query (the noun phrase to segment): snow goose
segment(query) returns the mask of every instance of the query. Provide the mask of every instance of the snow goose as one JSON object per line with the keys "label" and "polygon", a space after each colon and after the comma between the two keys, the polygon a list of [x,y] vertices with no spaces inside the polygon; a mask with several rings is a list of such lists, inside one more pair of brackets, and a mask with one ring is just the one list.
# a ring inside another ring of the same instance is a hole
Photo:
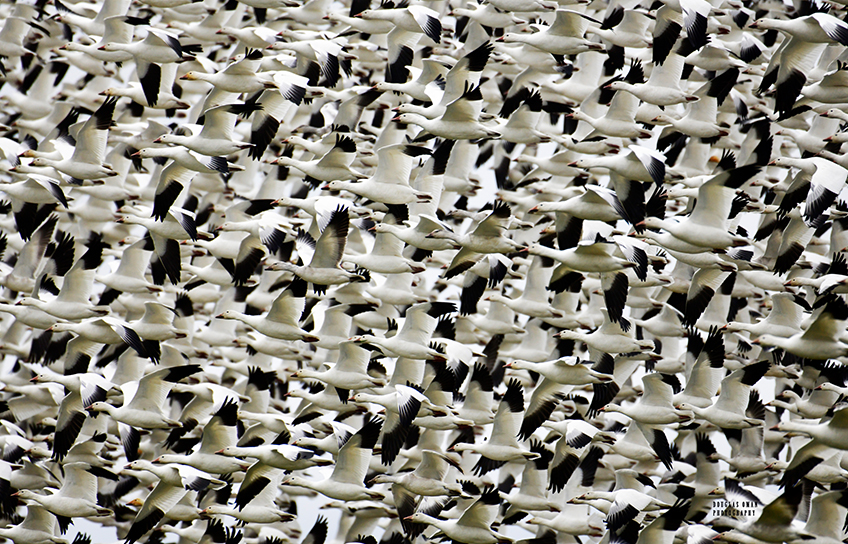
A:
{"label": "snow goose", "polygon": [[531,444],[531,450],[539,453],[540,457],[526,464],[521,474],[520,485],[516,493],[500,491],[500,497],[510,505],[503,515],[503,525],[513,524],[525,518],[529,513],[541,511],[560,512],[562,507],[555,498],[550,496],[546,488],[546,483],[548,468],[553,457],[551,452],[540,442],[534,440]]}
{"label": "snow goose", "polygon": [[526,521],[530,525],[535,525],[548,528],[554,531],[568,535],[598,537],[604,536],[603,517],[596,513],[592,513],[584,506],[565,503],[560,506],[560,512],[551,518],[536,516]]}
{"label": "snow goose", "polygon": [[[628,259],[620,246],[615,242],[601,239],[594,242],[583,242],[576,247],[560,250],[546,247],[539,243],[532,243],[528,249],[531,254],[551,259],[560,263],[552,274],[548,288],[558,292],[567,288],[580,277],[576,272],[591,273],[599,273],[618,272],[626,268],[636,267],[641,265]],[[637,255],[631,251],[630,255]],[[633,249],[624,247],[629,250]]]}
{"label": "snow goose", "polygon": [[724,249],[734,245],[747,244],[748,240],[727,232],[728,219],[734,193],[731,189],[738,189],[759,173],[761,169],[759,165],[751,164],[717,174],[704,183],[698,190],[698,199],[690,216],[679,224],[653,217],[647,217],[644,224],[649,228],[662,228],[674,237],[688,244],[703,248]]}
{"label": "snow goose", "polygon": [[402,144],[393,144],[381,148],[377,151],[378,159],[377,169],[371,177],[352,183],[339,180],[332,181],[324,188],[334,191],[343,190],[376,202],[380,202],[389,205],[402,205],[417,201],[426,201],[430,199],[430,195],[418,192],[410,186],[409,179],[413,164],[414,158],[430,153],[429,149]]}
{"label": "snow goose", "polygon": [[602,187],[586,186],[578,195],[556,202],[542,202],[529,209],[527,213],[545,213],[554,212],[563,213],[576,218],[585,220],[616,221],[622,217],[610,202],[611,192],[607,189]]}
{"label": "snow goose", "polygon": [[346,403],[350,395],[350,390],[364,389],[384,385],[384,381],[378,378],[374,378],[367,373],[368,361],[368,351],[351,341],[345,341],[340,344],[337,362],[327,370],[319,372],[308,368],[297,370],[291,377],[298,379],[309,379],[316,380],[334,387],[341,401]]}
{"label": "snow goose", "polygon": [[[11,183],[0,184],[0,190],[19,203],[15,207],[20,213],[27,204],[52,204],[58,202],[67,208],[68,200],[58,180],[53,177],[38,174],[30,173],[25,180]],[[9,170],[14,172],[18,167],[16,166]]]}
{"label": "snow goose", "polygon": [[209,83],[219,90],[231,93],[255,93],[267,88],[273,88],[277,85],[271,77],[258,71],[262,62],[263,55],[261,50],[249,50],[232,62],[221,71],[213,73],[207,73],[195,71],[189,71],[179,79],[203,81]]}
{"label": "snow goose", "polygon": [[373,228],[376,233],[386,233],[395,236],[407,244],[419,249],[421,254],[431,253],[437,251],[453,248],[453,243],[449,240],[438,238],[428,238],[427,235],[436,230],[450,230],[450,227],[433,216],[423,214],[417,216],[417,220],[410,226],[405,226],[384,222],[377,223]]}
{"label": "snow goose", "polygon": [[506,392],[500,402],[493,423],[492,432],[488,441],[479,444],[473,443],[463,443],[455,444],[452,449],[458,452],[470,451],[481,455],[474,467],[474,472],[481,476],[499,468],[508,462],[522,460],[527,461],[540,457],[539,453],[526,450],[520,446],[516,437],[520,428],[524,404],[523,386],[515,379],[509,381]]}
{"label": "snow goose", "polygon": [[[610,446],[610,451],[632,461],[654,464],[662,458],[666,459],[671,465],[671,453],[663,450],[661,443],[666,438],[660,429],[656,430],[657,437],[652,437],[654,443],[649,443],[642,429],[637,424],[626,425],[619,419],[613,418],[611,423],[607,423],[609,428],[598,434],[600,438],[608,441],[615,440]],[[669,449],[665,441],[665,450]],[[624,430],[623,435],[620,430]],[[662,433],[662,438],[658,437]]]}
{"label": "snow goose", "polygon": [[[654,66],[647,82],[632,83],[633,79],[642,79],[628,74],[627,79],[614,80],[607,84],[609,88],[616,91],[621,90],[633,94],[643,101],[658,106],[669,106],[698,100],[697,96],[680,90],[680,82],[684,64],[684,58],[680,55],[673,53],[667,57],[662,64]],[[635,65],[640,72],[642,67]],[[631,71],[635,69],[631,66]]]}
{"label": "snow goose", "polygon": [[[225,157],[217,157],[200,154],[181,146],[173,146],[171,147],[146,147],[139,150],[133,154],[133,157],[143,158],[160,158],[171,159],[178,165],[195,172],[211,174],[226,173],[243,170],[244,167],[227,161]],[[163,172],[161,176],[166,177]]]}
{"label": "snow goose", "polygon": [[826,416],[838,399],[839,394],[828,387],[817,387],[811,391],[806,390],[802,396],[790,389],[784,390],[769,403],[769,405],[782,408],[808,419],[817,419]]}
{"label": "snow goose", "polygon": [[174,485],[161,478],[152,491],[146,497],[134,519],[126,536],[126,542],[131,544],[137,541],[151,530],[165,517],[169,517],[179,502],[188,492],[188,488],[178,485]]}
{"label": "snow goose", "polygon": [[672,401],[675,406],[684,403],[702,408],[707,408],[713,404],[712,399],[718,390],[723,374],[725,356],[724,337],[720,329],[712,328],[703,343],[694,364],[689,371],[683,390],[675,394]]}
{"label": "snow goose", "polygon": [[102,248],[99,241],[90,244],[88,250],[64,276],[62,287],[55,299],[43,301],[35,297],[23,297],[17,304],[35,307],[59,319],[77,321],[93,317],[107,315],[110,311],[108,307],[100,306],[94,306],[89,299],[92,290],[95,277],[95,270],[101,263]]}
{"label": "snow goose", "polygon": [[490,213],[474,227],[473,231],[460,235],[448,230],[437,230],[429,234],[428,238],[445,239],[452,241],[461,248],[448,267],[445,277],[450,278],[470,268],[479,258],[477,254],[504,253],[509,253],[521,248],[521,245],[505,236],[505,232],[510,224],[512,215],[510,206],[502,201],[496,201]]}
{"label": "snow goose", "polygon": [[113,510],[97,505],[97,477],[92,471],[92,467],[84,463],[68,463],[63,466],[65,476],[62,486],[58,492],[48,495],[42,495],[28,489],[21,490],[13,495],[28,503],[35,503],[43,507],[54,515],[60,518],[60,526],[64,525],[65,530],[70,520],[61,518],[90,517],[97,517],[113,515]]}
{"label": "snow goose", "polygon": [[[468,315],[477,313],[477,304],[487,288],[494,288],[506,277],[512,264],[511,260],[503,254],[489,254],[467,269],[463,281],[460,297],[460,315]],[[502,301],[489,298],[490,302],[510,310]]]}
{"label": "snow goose", "polygon": [[625,329],[619,321],[612,322],[606,309],[601,309],[604,319],[602,325],[597,329],[589,334],[566,330],[558,332],[554,337],[584,342],[590,347],[603,353],[612,354],[651,351],[655,347],[653,342],[648,340],[636,340],[630,329],[629,322],[625,321],[626,325]]}
{"label": "snow goose", "polygon": [[836,295],[832,295],[806,330],[801,331],[787,338],[766,334],[762,334],[752,342],[756,345],[773,346],[805,358],[816,360],[823,360],[842,357],[848,354],[848,349],[839,335],[844,332],[844,324],[848,317],[848,306],[843,299]]}
{"label": "snow goose", "polygon": [[85,407],[92,402],[105,399],[107,392],[114,386],[99,374],[87,373],[67,376],[50,371],[45,368],[30,381],[35,383],[48,382],[54,382],[62,384],[67,391],[59,406],[53,445],[53,457],[58,460],[63,459],[71,449],[80,434],[86,418]]}
{"label": "snow goose", "polygon": [[525,43],[556,56],[576,55],[585,51],[600,50],[604,49],[602,44],[593,43],[583,38],[591,22],[598,22],[586,14],[566,9],[556,9],[554,23],[540,31],[533,33],[505,33],[498,41],[517,43]]}
{"label": "snow goose", "polygon": [[213,504],[205,508],[201,513],[201,517],[207,517],[228,516],[233,517],[244,523],[261,523],[265,524],[290,521],[294,519],[294,515],[278,508],[275,502],[279,491],[279,485],[284,473],[278,469],[256,464],[250,479],[246,476],[239,489],[236,501],[237,509],[218,504]]}
{"label": "snow goose", "polygon": [[35,503],[29,503],[27,507],[26,515],[22,522],[10,527],[0,528],[0,536],[21,544],[34,544],[43,543],[64,544],[68,541],[63,538],[56,536],[56,517],[45,508]]}
{"label": "snow goose", "polygon": [[781,421],[771,429],[780,431],[798,433],[812,437],[806,444],[795,452],[789,464],[786,468],[780,483],[788,488],[795,486],[800,479],[813,468],[833,456],[833,450],[844,450],[846,445],[844,428],[848,425],[848,413],[843,409],[835,411],[831,419],[816,424],[797,421]]}
{"label": "snow goose", "polygon": [[[414,113],[401,113],[392,120],[406,124],[413,124],[421,127],[426,135],[455,140],[470,140],[492,138],[497,138],[501,135],[495,130],[487,128],[479,120],[479,108],[475,103],[482,102],[483,98],[479,86],[468,90],[460,97],[446,105],[444,112],[438,118],[430,119],[422,115]],[[420,135],[417,139],[421,139]]]}
{"label": "snow goose", "polygon": [[[616,173],[625,178],[646,182],[663,183],[665,176],[665,157],[656,151],[642,146],[629,145],[630,154],[596,157],[586,157],[570,163],[569,166],[588,169],[593,168],[604,168]],[[627,198],[620,194],[619,198],[624,202]]]}
{"label": "snow goose", "polygon": [[270,264],[269,269],[274,270],[285,270],[291,272],[305,281],[312,284],[313,291],[320,294],[326,291],[327,286],[347,283],[354,280],[367,281],[364,272],[349,272],[340,267],[340,263],[343,257],[347,241],[349,226],[348,210],[340,206],[331,213],[318,240],[314,240],[311,235],[303,231],[299,232],[296,241],[298,254],[302,262],[310,261],[308,265],[293,265],[289,262],[277,261]]}
{"label": "snow goose", "polygon": [[389,337],[379,337],[367,334],[355,336],[349,339],[359,344],[369,344],[384,352],[395,356],[413,359],[424,359],[440,361],[446,360],[446,355],[434,346],[430,346],[430,339],[436,328],[439,317],[457,311],[454,303],[440,302],[427,302],[414,305],[407,309],[406,317],[400,330],[396,335]]}
{"label": "snow goose", "polygon": [[2,29],[0,29],[0,44],[0,57],[7,58],[13,58],[30,57],[33,52],[23,46],[23,42],[27,35],[30,29],[29,21],[20,17],[8,17],[4,22]]}
{"label": "snow goose", "polygon": [[807,80],[807,74],[814,70],[816,64],[827,46],[826,44],[791,38],[783,41],[771,57],[768,66],[760,84],[759,91],[764,92],[774,84],[776,88],[775,97],[775,112],[784,114],[790,111]]}
{"label": "snow goose", "polygon": [[[73,264],[74,250],[74,238],[57,231],[58,240],[53,241],[55,229],[58,219],[56,215],[51,215],[35,231],[17,254],[17,259],[12,270],[0,278],[0,283],[12,291],[32,293],[36,285],[36,279],[42,276],[43,272],[52,270],[56,275],[64,276]],[[48,260],[44,260],[47,255],[48,247],[52,250]]]}
{"label": "snow goose", "polygon": [[545,0],[497,0],[492,5],[503,12],[529,12],[552,11],[557,9],[559,4]]}
{"label": "snow goose", "polygon": [[509,13],[503,12],[492,4],[478,5],[469,1],[464,7],[453,8],[449,15],[464,17],[477,22],[485,27],[498,28],[505,28],[515,24],[519,24],[525,21]]}
{"label": "snow goose", "polygon": [[105,30],[105,21],[108,17],[124,15],[129,7],[125,0],[111,0],[103,3],[99,10],[96,14],[82,10],[82,14],[61,3],[56,6],[57,9],[56,20],[60,22],[77,28],[89,35],[102,35]]}
{"label": "snow goose", "polygon": [[611,376],[596,371],[581,362],[579,358],[571,356],[566,356],[555,360],[537,363],[515,359],[507,363],[505,367],[521,370],[526,370],[537,373],[557,383],[565,385],[584,385],[592,383],[604,383],[612,380]]}
{"label": "snow goose", "polygon": [[565,117],[588,123],[594,130],[583,140],[590,140],[597,136],[625,138],[637,138],[646,139],[652,137],[652,133],[640,127],[635,121],[635,117],[639,104],[639,99],[630,93],[616,92],[612,99],[606,112],[602,117],[594,117],[587,112],[579,109]]}
{"label": "snow goose", "polygon": [[643,388],[643,394],[633,406],[628,405],[610,404],[600,409],[602,411],[622,413],[634,421],[649,426],[665,425],[689,421],[691,417],[685,408],[675,408],[672,404],[672,399],[676,389],[681,385],[675,376],[658,373],[648,374],[642,378]]}
{"label": "snow goose", "polygon": [[[798,297],[789,293],[776,293],[771,296],[772,309],[766,317],[756,323],[746,323],[735,321],[729,322],[723,329],[727,332],[736,332],[743,331],[748,333],[752,339],[766,333],[786,338],[793,336],[801,330],[801,323],[805,301],[803,305]],[[803,285],[799,278],[793,278],[786,283],[790,285]]]}
{"label": "snow goose", "polygon": [[[797,159],[782,156],[774,159],[771,164],[776,166],[793,167],[800,169],[799,175],[790,186],[784,199],[791,205],[800,194],[805,194],[804,205],[802,215],[806,223],[813,223],[830,207],[845,186],[848,179],[848,170],[836,163],[821,157],[811,157],[803,159]],[[809,187],[808,191],[804,190]]]}
{"label": "snow goose", "polygon": [[[449,457],[442,453],[426,449],[421,452],[421,460],[413,471],[396,474],[379,474],[372,479],[370,483],[375,484],[392,483],[392,492],[396,502],[400,506],[410,515],[414,512],[420,502],[415,496],[424,496],[429,497],[449,495],[459,495],[463,493],[461,486],[444,481],[451,466],[460,470],[459,466]],[[399,517],[405,514],[399,511]]]}
{"label": "snow goose", "polygon": [[131,54],[135,60],[138,77],[143,89],[147,104],[153,106],[157,104],[162,72],[161,64],[173,63],[182,61],[189,52],[196,52],[200,48],[196,46],[189,47],[181,44],[177,36],[167,31],[148,27],[147,34],[143,40],[129,43],[113,42],[106,43],[98,48],[107,52],[123,52]]}
{"label": "snow goose", "polygon": [[55,322],[44,329],[53,332],[71,332],[96,343],[105,344],[127,344],[143,357],[148,357],[147,351],[141,339],[136,332],[120,320],[110,317],[106,317],[76,322]]}
{"label": "snow goose", "polygon": [[165,115],[172,116],[174,110],[188,109],[191,105],[182,100],[173,93],[177,71],[177,64],[167,64],[162,69],[159,81],[159,88],[155,90],[157,98],[154,104],[149,104],[145,88],[132,82],[129,87],[111,87],[99,92],[101,96],[130,98],[136,104],[148,104],[147,107],[162,110],[168,110]]}
{"label": "snow goose", "polygon": [[[610,503],[605,522],[610,529],[623,526],[643,512],[652,511],[671,506],[659,499],[645,493],[640,492],[634,489],[620,488],[609,492],[592,490],[570,501],[577,503],[584,501],[606,501]],[[592,506],[600,506],[602,510],[607,506],[597,502],[591,502]]]}
{"label": "snow goose", "polygon": [[301,470],[313,466],[328,466],[333,463],[326,459],[317,458],[314,451],[288,444],[263,444],[255,446],[229,446],[215,453],[230,457],[247,457],[256,459],[261,463],[276,468],[289,471]]}
{"label": "snow goose", "polygon": [[164,415],[163,410],[167,396],[171,388],[171,384],[200,371],[199,365],[186,365],[182,367],[166,368],[149,373],[136,382],[130,382],[123,384],[121,388],[125,396],[125,404],[120,407],[116,407],[104,401],[94,402],[85,408],[92,413],[105,412],[116,421],[134,428],[153,429],[171,428],[179,426],[179,423]]}
{"label": "snow goose", "polygon": [[[486,66],[494,48],[490,42],[486,41],[473,50],[463,56],[446,74],[443,89],[435,82],[430,83],[425,90],[429,95],[430,90],[434,90],[434,95],[427,101],[432,101],[433,105],[426,107],[417,106],[410,104],[401,104],[395,108],[398,113],[416,113],[430,119],[436,119],[444,113],[447,106],[460,98],[480,83],[481,75]],[[480,110],[476,105],[474,111],[479,114]],[[435,88],[439,90],[440,95],[435,92]]]}
{"label": "snow goose", "polygon": [[503,141],[515,144],[521,144],[530,145],[550,141],[551,137],[544,132],[537,129],[541,116],[543,102],[539,91],[534,91],[527,96],[516,110],[510,114],[507,120],[501,123],[497,129]]}
{"label": "snow goose", "polygon": [[147,301],[144,304],[145,311],[141,319],[130,323],[131,326],[142,339],[147,340],[160,342],[174,338],[186,338],[187,332],[176,327],[173,322],[177,315],[174,309],[158,302]]}
{"label": "snow goose", "polygon": [[424,59],[422,62],[423,66],[415,78],[407,82],[403,82],[393,83],[388,81],[378,82],[374,85],[375,90],[388,91],[403,93],[414,99],[424,102],[432,101],[430,97],[425,91],[426,86],[435,80],[439,77],[443,78],[447,72],[447,68],[438,61],[430,59]]}
{"label": "snow goose", "polygon": [[[333,386],[317,383],[315,384],[305,384],[305,389],[296,389],[288,393],[290,397],[303,399],[296,412],[298,418],[309,418],[321,414],[316,410],[332,410],[344,414],[354,414],[360,412],[360,407],[341,401],[344,391],[340,392]],[[322,451],[332,451],[326,447],[326,443],[317,444],[314,438],[303,436],[294,441],[295,445],[306,447],[314,446]]]}
{"label": "snow goose", "polygon": [[[666,114],[658,115],[652,120],[658,124],[667,124],[672,126],[675,130],[687,135],[700,138],[704,141],[712,141],[716,138],[727,136],[730,132],[718,124],[718,105],[722,103],[734,85],[739,73],[738,69],[730,69],[717,76],[697,90],[694,95],[700,99],[689,106],[686,115],[679,120]],[[666,134],[660,137],[664,139],[674,137]]]}
{"label": "snow goose", "polygon": [[699,49],[708,43],[709,39],[707,35],[708,18],[712,9],[711,5],[705,0],[668,0],[656,13],[656,23],[653,30],[652,57],[655,64],[662,65],[665,60],[672,50],[682,30],[685,26],[688,40],[693,49]]}
{"label": "snow goose", "polygon": [[762,361],[750,364],[733,372],[721,381],[719,398],[710,406],[703,408],[685,403],[678,404],[679,409],[692,411],[696,420],[706,421],[720,428],[735,429],[741,429],[761,425],[762,421],[746,416],[746,410],[748,405],[750,389],[765,375],[771,365],[768,361]]}
{"label": "snow goose", "polygon": [[743,521],[728,517],[722,517],[716,522],[732,528],[728,537],[733,538],[733,533],[740,533],[745,537],[753,538],[758,541],[775,543],[804,538],[806,535],[802,527],[795,528],[793,521],[798,510],[804,494],[801,486],[786,486],[784,493],[765,506],[757,518]]}
{"label": "snow goose", "polygon": [[637,9],[626,9],[620,4],[611,4],[607,10],[602,25],[598,28],[591,26],[587,27],[587,33],[599,36],[605,43],[609,43],[615,46],[625,48],[625,47],[641,49],[652,45],[648,32],[651,21],[650,15]]}
{"label": "snow goose", "polygon": [[384,493],[368,489],[363,482],[365,478],[372,450],[378,439],[382,425],[380,419],[372,419],[365,422],[361,429],[347,439],[340,448],[332,474],[325,480],[316,481],[295,475],[286,476],[283,480],[283,485],[291,485],[311,489],[333,499],[348,501],[375,499],[383,499]]}
{"label": "snow goose", "polygon": [[351,170],[351,165],[356,156],[356,144],[350,137],[337,135],[335,145],[320,158],[312,161],[302,161],[283,156],[277,158],[271,161],[271,164],[294,167],[306,174],[308,180],[315,180],[328,182],[342,180],[351,180],[364,179],[366,175]]}
{"label": "snow goose", "polygon": [[[322,325],[317,334],[321,339],[315,345],[318,347],[333,351],[339,349],[339,344],[349,338],[353,317],[362,313],[372,310],[373,306],[367,303],[357,304],[336,304],[331,302],[329,307],[324,308]],[[409,282],[404,285],[408,286]]]}
{"label": "snow goose", "polygon": [[352,398],[353,402],[378,404],[385,407],[386,416],[381,435],[381,461],[383,465],[388,466],[395,460],[408,434],[411,422],[415,419],[422,406],[432,406],[422,392],[412,387],[398,384],[394,386],[395,391],[378,395],[362,392],[356,393]]}
{"label": "snow goose", "polygon": [[[846,80],[846,75],[843,69],[838,68],[829,72],[819,81],[805,86],[803,90],[803,103],[843,104],[848,100],[848,95],[844,88]],[[838,141],[839,136],[831,133],[825,141]],[[820,145],[818,141],[814,142],[816,146]],[[816,136],[812,134],[809,136]]]}
{"label": "snow goose", "polygon": [[[728,436],[731,447],[731,457],[727,456],[717,452],[709,455],[711,458],[725,461],[733,469],[737,471],[738,478],[758,473],[766,469],[769,464],[763,454],[763,441],[764,431],[763,426],[739,430],[730,430]],[[749,410],[752,416],[765,418],[765,408],[760,401],[757,409],[762,408],[762,414],[755,414]]]}
{"label": "snow goose", "polygon": [[747,28],[767,30],[773,29],[789,35],[793,39],[813,43],[830,43],[837,42],[843,45],[848,45],[848,24],[828,13],[821,12],[786,20],[771,18],[760,18],[751,23]]}
{"label": "snow goose", "polygon": [[406,520],[415,523],[421,523],[434,526],[448,538],[469,544],[492,544],[510,542],[509,538],[495,531],[491,527],[497,512],[501,499],[496,488],[485,492],[455,520],[447,520],[435,518],[424,512],[417,512],[406,518]]}
{"label": "snow goose", "polygon": [[[391,274],[419,273],[424,271],[426,267],[407,258],[402,255],[404,245],[402,240],[386,233],[376,233],[371,251],[365,254],[347,255],[345,260],[363,269],[382,274]],[[388,213],[384,220],[389,220]]]}
{"label": "snow goose", "polygon": [[81,184],[83,180],[95,180],[118,175],[111,167],[104,164],[108,131],[112,123],[117,99],[111,98],[105,101],[97,110],[83,125],[76,137],[76,142],[71,156],[58,160],[45,157],[36,157],[29,165],[34,167],[49,166],[70,177],[73,183]]}
{"label": "snow goose", "polygon": [[234,458],[218,455],[217,452],[225,448],[236,444],[237,439],[238,403],[227,399],[203,428],[200,444],[196,451],[185,454],[163,454],[152,461],[157,464],[182,464],[191,466],[198,470],[212,474],[228,474],[246,469],[250,464]]}
{"label": "snow goose", "polygon": [[436,327],[436,318],[432,315],[441,315],[445,312],[443,305],[450,306],[450,312],[455,310],[454,304],[445,302],[417,304],[411,307],[412,313],[408,310],[407,316],[399,333],[394,336],[388,337],[375,336],[371,334],[364,334],[351,337],[350,341],[363,345],[374,346],[381,352],[399,357],[405,357],[409,359],[423,359],[437,361],[442,361],[446,360],[444,351],[439,344],[430,342],[430,338]]}
{"label": "snow goose", "polygon": [[255,101],[262,108],[254,114],[252,122],[250,143],[254,145],[249,151],[250,157],[256,160],[260,159],[271,142],[275,138],[280,126],[292,117],[303,100],[308,82],[306,78],[286,72],[278,72],[273,75],[275,87],[267,89],[261,93]]}
{"label": "snow goose", "polygon": [[542,319],[549,318],[559,318],[563,317],[562,313],[552,307],[548,300],[546,289],[553,267],[543,267],[541,257],[535,256],[526,276],[525,285],[520,297],[513,299],[496,293],[488,295],[487,299],[501,302],[517,313]]}
{"label": "snow goose", "polygon": [[77,42],[71,41],[61,47],[69,51],[82,52],[101,62],[125,62],[133,59],[133,55],[125,51],[105,51],[100,47],[108,43],[130,44],[132,40],[133,28],[131,24],[138,20],[124,15],[114,15],[103,20],[103,32],[96,35],[102,36],[96,44],[89,45]]}
{"label": "snow goose", "polygon": [[163,135],[156,139],[153,143],[180,145],[201,154],[214,157],[227,155],[252,146],[249,142],[238,142],[233,135],[237,115],[248,115],[258,107],[254,104],[225,104],[207,109],[203,114],[204,122],[201,130],[197,135],[169,134]]}
{"label": "snow goose", "polygon": [[179,241],[188,240],[196,241],[199,236],[211,238],[207,233],[197,231],[194,213],[180,208],[172,207],[166,210],[164,220],[160,221],[153,217],[151,209],[125,205],[118,209],[120,214],[116,219],[117,223],[139,224],[147,228],[149,236],[153,242],[153,253],[151,257],[151,272],[155,285],[162,285],[167,277],[175,286],[180,282],[181,264],[180,248]]}
{"label": "snow goose", "polygon": [[216,34],[228,36],[236,39],[246,47],[257,49],[264,49],[276,43],[277,32],[272,29],[261,26],[247,26],[239,27],[226,25],[216,30]]}
{"label": "snow goose", "polygon": [[304,280],[295,278],[288,287],[277,296],[268,312],[264,315],[257,316],[244,314],[233,310],[226,310],[215,317],[222,319],[235,319],[243,322],[264,335],[283,340],[302,340],[308,342],[314,342],[319,339],[298,326],[298,320],[304,308],[307,285]]}
{"label": "snow goose", "polygon": [[834,542],[840,539],[842,530],[838,522],[844,512],[846,499],[844,491],[835,490],[821,493],[812,498],[809,514],[804,528],[804,532],[824,541]]}
{"label": "snow goose", "polygon": [[280,40],[273,44],[269,49],[276,50],[291,51],[296,52],[298,73],[305,73],[312,65],[317,65],[323,78],[320,84],[329,88],[335,87],[340,78],[340,63],[345,61],[345,51],[338,39],[333,40],[321,38],[311,39],[307,36],[284,30],[278,33],[278,37],[290,37],[288,42]]}
{"label": "snow goose", "polygon": [[467,387],[464,401],[457,411],[458,415],[462,418],[473,421],[477,425],[486,425],[493,422],[494,412],[492,408],[493,402],[493,381],[490,373],[484,364],[478,363],[473,366],[470,378]]}
{"label": "snow goose", "polygon": [[574,420],[564,420],[556,423],[549,421],[541,425],[553,431],[560,436],[556,443],[553,457],[550,461],[548,472],[546,489],[554,493],[558,493],[565,489],[569,480],[579,466],[587,457],[593,448],[587,448],[598,435],[598,440],[611,441],[599,434],[600,430],[594,426],[584,421]]}
{"label": "snow goose", "polygon": [[370,481],[375,484],[384,483],[390,483],[393,497],[405,532],[410,535],[419,534],[407,518],[420,509],[426,513],[431,505],[439,507],[440,503],[430,503],[423,497],[436,497],[448,495],[456,496],[464,494],[461,485],[444,481],[450,465],[459,469],[458,465],[445,455],[435,451],[426,449],[421,452],[421,461],[413,471],[399,474],[379,474]]}
{"label": "snow goose", "polygon": [[391,9],[365,10],[356,16],[366,20],[380,20],[391,21],[395,26],[408,32],[423,33],[437,44],[440,43],[442,27],[438,12],[420,5],[413,5],[405,7]]}

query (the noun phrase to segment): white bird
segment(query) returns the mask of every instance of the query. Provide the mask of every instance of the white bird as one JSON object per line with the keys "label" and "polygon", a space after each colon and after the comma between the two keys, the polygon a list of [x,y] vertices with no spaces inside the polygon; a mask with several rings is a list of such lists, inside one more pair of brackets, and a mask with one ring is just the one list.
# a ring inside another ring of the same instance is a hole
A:
{"label": "white bird", "polygon": [[815,319],[806,329],[786,338],[764,333],[752,342],[755,344],[778,347],[796,355],[817,360],[822,360],[844,356],[848,351],[839,334],[846,332],[844,323],[848,318],[848,306],[840,296],[833,296],[819,312]]}
{"label": "white bird", "polygon": [[524,408],[523,386],[516,380],[510,380],[507,386],[507,390],[500,402],[494,420],[490,438],[485,443],[461,443],[453,445],[453,450],[460,452],[468,451],[480,454],[480,458],[474,466],[474,472],[479,475],[484,475],[498,468],[511,461],[529,461],[537,458],[541,455],[521,447],[516,438],[521,425],[521,420]]}
{"label": "white bird", "polygon": [[509,540],[508,538],[492,529],[492,524],[501,500],[497,490],[491,490],[484,493],[456,519],[450,520],[435,518],[423,512],[417,512],[406,518],[407,521],[432,525],[441,531],[446,537],[469,544],[492,544]]}
{"label": "white bird", "polygon": [[73,153],[58,160],[46,157],[37,157],[31,161],[30,166],[36,167],[43,166],[48,166],[70,177],[73,183],[81,184],[83,180],[95,180],[118,175],[110,166],[104,164],[108,132],[114,115],[117,99],[111,98],[106,100],[84,124],[77,134]]}
{"label": "white bird", "polygon": [[113,510],[97,505],[97,476],[91,472],[91,467],[85,463],[69,463],[64,465],[65,477],[61,487],[58,492],[47,495],[40,494],[28,489],[22,489],[13,495],[28,503],[35,503],[43,507],[52,514],[60,518],[60,529],[63,525],[66,530],[71,518],[80,517],[99,517],[113,515]]}
{"label": "white bird", "polygon": [[295,475],[286,476],[283,480],[283,485],[291,485],[311,489],[331,498],[348,501],[375,499],[383,499],[383,493],[365,487],[364,482],[372,450],[378,439],[382,423],[379,419],[371,419],[364,424],[361,429],[351,436],[347,440],[340,448],[332,474],[326,480],[313,480]]}
{"label": "white bird", "polygon": [[751,164],[721,173],[714,176],[698,188],[698,200],[689,217],[678,223],[651,217],[645,218],[645,225],[649,228],[662,228],[674,237],[688,244],[702,248],[725,249],[731,246],[749,243],[743,238],[732,234],[728,231],[729,213],[734,193],[732,189],[739,188],[760,172],[760,166]]}
{"label": "white bird", "polygon": [[721,381],[721,391],[717,400],[710,406],[703,408],[685,403],[678,404],[678,408],[682,410],[691,410],[696,419],[700,419],[710,423],[720,428],[746,428],[759,425],[760,421],[747,417],[745,413],[748,406],[749,392],[753,386],[767,372],[770,365],[767,360],[745,366],[735,371]]}
{"label": "white bird", "polygon": [[233,134],[236,121],[236,116],[249,114],[256,109],[256,104],[226,104],[210,108],[203,113],[204,120],[202,128],[198,134],[166,134],[157,138],[153,143],[180,145],[201,154],[213,157],[227,155],[252,146],[253,144],[246,142],[240,142],[235,139]]}
{"label": "white bird", "polygon": [[348,182],[339,180],[331,181],[325,188],[334,191],[343,190],[371,200],[389,205],[402,205],[418,201],[430,201],[430,196],[416,191],[409,185],[409,179],[415,157],[430,153],[429,149],[402,144],[393,144],[381,148],[377,151],[378,159],[378,164],[373,176],[354,182]]}
{"label": "white bird", "polygon": [[120,52],[129,53],[135,60],[137,74],[149,106],[153,106],[157,104],[162,74],[161,64],[167,64],[181,61],[190,52],[194,52],[198,48],[183,46],[176,35],[156,28],[148,27],[147,34],[143,40],[129,43],[111,42],[101,45],[98,49],[107,52]]}
{"label": "white bird", "polygon": [[565,9],[557,9],[554,22],[550,25],[534,33],[506,33],[497,41],[525,43],[556,56],[575,55],[583,52],[603,49],[603,45],[586,40],[583,36],[589,28],[590,22],[598,22],[587,15],[579,12]]}
{"label": "white bird", "polygon": [[299,318],[305,304],[304,299],[306,295],[306,282],[301,279],[296,279],[275,298],[269,310],[265,315],[257,316],[244,314],[233,310],[226,310],[215,317],[222,319],[233,319],[241,321],[251,327],[258,332],[270,337],[282,340],[302,340],[306,342],[315,342],[319,338],[302,329],[298,324]]}
{"label": "white bird", "polygon": [[130,382],[123,384],[121,388],[125,395],[125,404],[120,407],[116,407],[104,401],[95,402],[85,408],[92,412],[105,412],[116,421],[135,428],[156,429],[178,427],[179,423],[171,419],[164,414],[163,409],[168,394],[171,388],[171,384],[200,371],[200,367],[196,365],[187,365],[177,368],[165,368],[147,374],[137,382]]}

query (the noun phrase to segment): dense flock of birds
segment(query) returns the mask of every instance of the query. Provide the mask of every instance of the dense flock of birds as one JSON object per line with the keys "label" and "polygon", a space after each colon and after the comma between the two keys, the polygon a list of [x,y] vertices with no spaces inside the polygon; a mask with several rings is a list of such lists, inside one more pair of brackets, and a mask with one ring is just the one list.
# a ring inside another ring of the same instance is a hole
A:
{"label": "dense flock of birds", "polygon": [[137,542],[304,544],[450,541],[463,544],[601,542],[615,544],[842,542],[848,530],[848,410],[843,409],[848,361],[848,205],[839,199],[848,179],[848,131],[848,32],[843,5],[729,0],[609,0],[438,0],[424,3],[315,0],[104,0],[97,2],[0,3],[2,255],[0,438],[0,536],[21,544],[91,543],[91,522],[116,529],[94,531],[92,539]]}

